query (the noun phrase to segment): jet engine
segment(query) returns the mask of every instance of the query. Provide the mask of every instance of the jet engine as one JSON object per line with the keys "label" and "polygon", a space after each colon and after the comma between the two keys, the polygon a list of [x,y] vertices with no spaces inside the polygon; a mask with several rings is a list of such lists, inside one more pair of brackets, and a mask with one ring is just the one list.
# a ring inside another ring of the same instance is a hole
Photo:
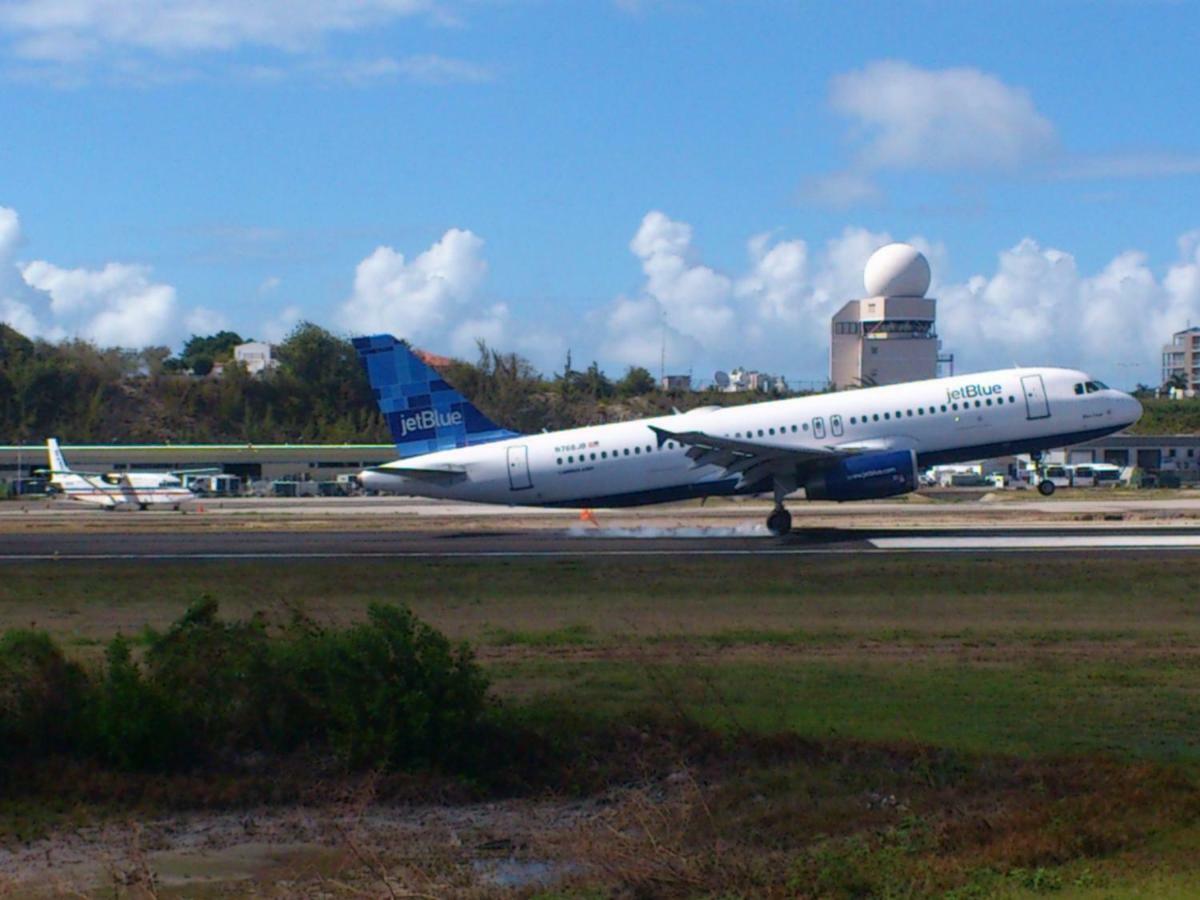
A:
{"label": "jet engine", "polygon": [[805,483],[806,499],[811,500],[853,501],[882,498],[916,491],[918,484],[916,453],[910,449],[849,456],[811,476]]}

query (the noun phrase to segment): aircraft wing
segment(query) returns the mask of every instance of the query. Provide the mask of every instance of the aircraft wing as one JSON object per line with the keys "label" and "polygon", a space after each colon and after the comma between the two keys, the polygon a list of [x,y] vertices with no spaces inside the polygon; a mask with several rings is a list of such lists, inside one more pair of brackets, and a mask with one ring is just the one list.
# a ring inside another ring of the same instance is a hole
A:
{"label": "aircraft wing", "polygon": [[466,479],[467,475],[465,467],[456,466],[423,467],[409,466],[382,466],[368,468],[363,471],[385,475],[395,475],[436,484],[450,484]]}
{"label": "aircraft wing", "polygon": [[189,475],[214,474],[223,474],[221,467],[206,467],[200,468],[176,470],[169,470],[167,474],[176,476]]}
{"label": "aircraft wing", "polygon": [[828,447],[824,448],[795,448],[748,440],[711,435],[700,431],[675,432],[655,426],[649,426],[657,437],[659,447],[667,440],[673,440],[688,448],[685,453],[699,467],[709,465],[719,466],[729,474],[739,475],[743,484],[753,483],[769,476],[794,476],[800,468],[817,468],[854,454],[857,450]]}

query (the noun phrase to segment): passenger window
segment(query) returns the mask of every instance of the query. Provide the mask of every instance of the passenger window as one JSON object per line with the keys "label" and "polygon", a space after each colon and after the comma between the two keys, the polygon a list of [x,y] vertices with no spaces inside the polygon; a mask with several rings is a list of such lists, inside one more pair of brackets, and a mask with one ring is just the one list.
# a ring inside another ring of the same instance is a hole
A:
{"label": "passenger window", "polygon": [[625,456],[629,456],[631,451],[627,448],[625,448],[623,452]]}
{"label": "passenger window", "polygon": [[634,449],[634,453],[636,454],[640,454],[641,450],[641,448],[639,447],[635,447]]}
{"label": "passenger window", "polygon": [[775,435],[775,430],[773,427],[769,429],[769,434],[773,436]]}
{"label": "passenger window", "polygon": [[797,431],[797,426],[793,424],[791,427],[791,431],[794,433],[798,432]]}
{"label": "passenger window", "polygon": [[[943,405],[940,406],[940,410],[943,414],[947,412],[947,406],[943,404]],[[957,406],[954,407],[957,408]]]}
{"label": "passenger window", "polygon": [[563,458],[559,457],[556,462],[557,462],[557,465],[562,465],[563,463]]}
{"label": "passenger window", "polygon": [[807,430],[808,432],[809,427],[807,423],[802,423],[802,430],[806,432]]}
{"label": "passenger window", "polygon": [[872,419],[873,417],[873,421],[877,422],[881,419],[880,418],[879,414],[873,414]]}
{"label": "passenger window", "polygon": [[574,461],[574,457],[572,456],[568,456],[568,463],[573,465]]}
{"label": "passenger window", "polygon": [[763,437],[764,433],[763,429],[758,429],[757,433],[759,437]]}
{"label": "passenger window", "polygon": [[951,408],[955,411],[958,411],[959,408],[958,403],[953,403]]}
{"label": "passenger window", "polygon": [[923,407],[918,407],[917,412],[919,416],[923,416],[925,412]]}
{"label": "passenger window", "polygon": [[890,416],[891,417],[889,412],[885,412],[883,415],[885,420],[890,420]]}
{"label": "passenger window", "polygon": [[987,406],[992,406],[993,402],[991,398],[987,398],[985,402]]}
{"label": "passenger window", "polygon": [[596,455],[594,452],[590,454],[590,458],[592,462],[596,460]]}
{"label": "passenger window", "polygon": [[913,411],[909,408],[906,412],[907,417],[912,417],[913,415]]}

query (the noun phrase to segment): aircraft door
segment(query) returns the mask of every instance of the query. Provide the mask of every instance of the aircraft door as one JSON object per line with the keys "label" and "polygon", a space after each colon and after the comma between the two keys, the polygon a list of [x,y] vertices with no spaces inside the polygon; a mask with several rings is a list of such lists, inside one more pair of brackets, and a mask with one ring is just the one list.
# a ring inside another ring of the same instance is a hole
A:
{"label": "aircraft door", "polygon": [[1040,374],[1022,376],[1021,380],[1027,411],[1027,419],[1032,420],[1050,417],[1050,412],[1043,379]]}
{"label": "aircraft door", "polygon": [[843,426],[842,417],[839,415],[834,415],[830,417],[830,428],[831,432],[834,437],[841,437],[843,434]]}
{"label": "aircraft door", "polygon": [[814,437],[822,440],[825,436],[825,425],[823,417],[815,417],[812,421],[812,429]]}
{"label": "aircraft door", "polygon": [[528,450],[525,445],[509,447],[507,451],[509,485],[512,490],[523,490],[532,488],[532,484],[528,462]]}

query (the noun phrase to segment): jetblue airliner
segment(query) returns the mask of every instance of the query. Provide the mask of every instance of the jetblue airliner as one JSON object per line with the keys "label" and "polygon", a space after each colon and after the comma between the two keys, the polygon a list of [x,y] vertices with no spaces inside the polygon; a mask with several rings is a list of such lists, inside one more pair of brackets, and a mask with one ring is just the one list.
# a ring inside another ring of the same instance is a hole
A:
{"label": "jetblue airliner", "polygon": [[[918,471],[929,466],[1061,447],[1110,434],[1137,422],[1143,409],[1136,399],[1075,370],[1059,368],[1017,368],[725,408],[707,407],[669,416],[528,435],[505,430],[486,417],[401,342],[386,334],[353,340],[402,458],[360,474],[365,490],[508,505],[588,508],[632,506],[710,496],[771,493],[776,504],[766,523],[776,536],[790,532],[792,521],[783,499],[802,487],[808,500],[854,501],[901,495],[918,488]],[[1043,494],[1053,493],[1053,482],[1038,484]]]}

